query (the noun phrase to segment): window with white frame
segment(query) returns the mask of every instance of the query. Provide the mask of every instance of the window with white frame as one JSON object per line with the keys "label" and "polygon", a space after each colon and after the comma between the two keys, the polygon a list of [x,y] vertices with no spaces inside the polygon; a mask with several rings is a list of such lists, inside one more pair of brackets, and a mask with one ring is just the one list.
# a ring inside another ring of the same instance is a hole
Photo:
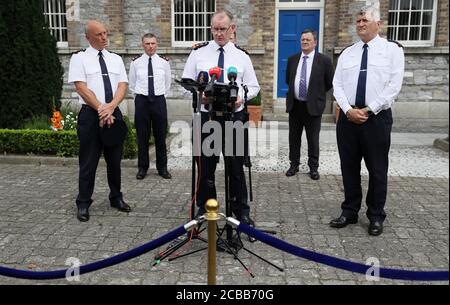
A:
{"label": "window with white frame", "polygon": [[389,3],[388,28],[388,39],[395,40],[407,46],[432,46],[434,42],[437,8],[437,0],[390,0]]}
{"label": "window with white frame", "polygon": [[214,14],[216,6],[216,0],[172,0],[173,7],[172,12],[172,40],[174,46],[192,46],[193,43],[202,41],[206,41],[212,39],[210,27],[212,15]]}
{"label": "window with white frame", "polygon": [[67,47],[68,43],[67,40],[67,31],[66,8],[66,0],[42,0],[42,9],[45,19],[47,25],[53,36],[56,38],[58,47]]}

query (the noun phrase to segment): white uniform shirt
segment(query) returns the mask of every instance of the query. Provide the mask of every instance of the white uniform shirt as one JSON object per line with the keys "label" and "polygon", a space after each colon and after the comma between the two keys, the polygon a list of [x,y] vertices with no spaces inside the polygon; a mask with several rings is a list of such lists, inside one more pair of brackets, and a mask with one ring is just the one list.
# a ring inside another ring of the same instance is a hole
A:
{"label": "white uniform shirt", "polygon": [[[224,51],[224,72],[224,82],[228,84],[227,72],[229,67],[236,67],[238,72],[236,83],[239,87],[239,95],[244,102],[244,91],[240,84],[246,85],[248,89],[247,99],[249,100],[256,96],[260,89],[252,63],[250,57],[243,51],[237,48],[232,42],[229,42],[223,47]],[[219,49],[220,47],[213,39],[206,46],[200,47],[196,50],[192,50],[188,58],[183,71],[182,78],[188,78],[196,80],[199,73],[203,71],[208,72],[210,69],[218,66],[218,60],[220,53]],[[237,112],[243,110],[244,106],[242,104],[238,109],[234,110]],[[202,103],[201,111],[206,112],[207,111]]]}
{"label": "white uniform shirt", "polygon": [[[402,48],[398,45],[383,38],[377,36],[368,43],[367,81],[366,84],[366,104],[374,114],[378,114],[379,112],[390,108],[401,90],[404,73],[404,53]],[[364,42],[360,41],[342,51],[339,58],[333,81],[334,97],[345,114],[355,104],[355,100]]]}
{"label": "white uniform shirt", "polygon": [[[81,81],[86,83],[88,88],[94,93],[99,102],[105,103],[105,92],[99,59],[99,51],[91,47],[72,55],[69,66],[68,83],[73,83],[77,81]],[[128,82],[126,71],[122,58],[116,54],[103,49],[102,52],[104,60],[106,64],[113,93],[113,97],[120,82]],[[79,98],[79,104],[86,104],[80,95]]]}
{"label": "white uniform shirt", "polygon": [[314,50],[307,55],[306,55],[302,52],[296,73],[295,81],[294,86],[295,84],[295,98],[300,101],[299,92],[301,71],[301,69],[303,65],[304,56],[308,56],[307,61],[306,59],[307,69],[307,75],[306,79],[307,91],[305,92],[308,92],[309,83],[312,69],[312,66],[315,54],[315,50]]}
{"label": "white uniform shirt", "polygon": [[[129,74],[129,88],[132,93],[148,96],[148,68],[149,56],[145,53],[138,58],[131,62]],[[166,95],[170,89],[171,85],[171,70],[169,62],[155,53],[152,57],[152,62],[154,86],[154,91],[156,96],[162,95]]]}

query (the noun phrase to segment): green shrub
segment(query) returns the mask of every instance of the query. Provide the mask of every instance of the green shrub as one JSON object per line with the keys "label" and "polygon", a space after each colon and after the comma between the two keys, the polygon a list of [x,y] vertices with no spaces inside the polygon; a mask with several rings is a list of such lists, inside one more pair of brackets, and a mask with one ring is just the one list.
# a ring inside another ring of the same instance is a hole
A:
{"label": "green shrub", "polygon": [[51,123],[49,117],[45,115],[39,115],[25,121],[22,127],[22,129],[39,130],[50,130]]}
{"label": "green shrub", "polygon": [[247,105],[258,106],[260,106],[262,102],[261,97],[261,91],[259,91],[257,96],[248,101]]}
{"label": "green shrub", "polygon": [[[78,155],[79,147],[79,143],[76,131],[72,130],[63,130],[59,131],[45,130],[20,130],[0,129],[0,153],[23,154],[50,155],[54,155],[64,157],[72,157]],[[135,129],[130,129],[124,144],[124,158],[134,159],[137,154],[136,133]]]}
{"label": "green shrub", "polygon": [[52,105],[53,100],[60,101],[63,82],[63,70],[57,53],[56,40],[51,34],[42,12],[42,1],[17,0],[13,1],[3,1],[0,6],[0,82],[1,86],[0,95],[0,128],[19,128],[25,120],[42,114],[50,117],[54,106],[59,109],[59,105]]}

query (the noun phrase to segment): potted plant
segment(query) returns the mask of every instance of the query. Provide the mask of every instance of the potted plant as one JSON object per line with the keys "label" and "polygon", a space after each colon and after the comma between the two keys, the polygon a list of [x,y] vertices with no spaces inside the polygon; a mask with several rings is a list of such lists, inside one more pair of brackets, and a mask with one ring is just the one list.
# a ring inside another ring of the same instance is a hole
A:
{"label": "potted plant", "polygon": [[247,107],[249,115],[249,119],[251,126],[256,126],[256,127],[260,126],[262,119],[262,115],[261,96],[261,92],[259,92],[257,96],[251,99],[247,102]]}

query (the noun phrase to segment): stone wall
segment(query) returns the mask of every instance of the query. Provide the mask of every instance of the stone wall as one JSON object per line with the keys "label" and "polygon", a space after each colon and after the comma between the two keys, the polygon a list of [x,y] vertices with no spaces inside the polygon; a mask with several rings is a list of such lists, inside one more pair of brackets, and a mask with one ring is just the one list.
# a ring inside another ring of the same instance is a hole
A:
{"label": "stone wall", "polygon": [[[171,1],[163,0],[102,0],[94,2],[80,0],[80,20],[68,22],[68,31],[69,49],[60,49],[60,57],[66,72],[64,77],[66,82],[70,52],[87,45],[84,35],[84,25],[88,19],[96,19],[105,23],[110,31],[110,49],[124,56],[127,71],[132,57],[142,52],[140,45],[142,35],[150,31],[159,37],[159,53],[170,58],[173,79],[180,79],[190,48],[172,48],[171,25]],[[448,0],[439,2],[435,47],[416,49],[406,48],[406,70],[404,87],[394,108],[394,113],[398,121],[407,127],[414,126],[448,126],[448,110],[449,106],[448,93],[448,73],[449,69],[448,56]],[[226,8],[236,16],[238,44],[247,49],[250,53],[261,88],[264,112],[267,117],[279,111],[284,112],[284,102],[278,102],[275,109],[273,95],[274,55],[277,39],[274,35],[275,31],[276,4],[274,0],[216,0],[217,8]],[[358,39],[355,28],[355,12],[367,1],[355,0],[332,1],[326,0],[324,11],[323,52],[336,60],[339,50]],[[187,118],[191,115],[190,95],[184,95],[181,87],[173,82],[169,98],[169,114],[171,121],[180,118]],[[75,101],[73,87],[64,84],[63,101]],[[131,116],[135,113],[131,94],[123,104],[122,109]],[[389,0],[380,0],[383,21],[387,18]],[[332,106],[330,97],[330,104],[326,111],[331,112]],[[382,34],[386,32],[383,27]]]}

